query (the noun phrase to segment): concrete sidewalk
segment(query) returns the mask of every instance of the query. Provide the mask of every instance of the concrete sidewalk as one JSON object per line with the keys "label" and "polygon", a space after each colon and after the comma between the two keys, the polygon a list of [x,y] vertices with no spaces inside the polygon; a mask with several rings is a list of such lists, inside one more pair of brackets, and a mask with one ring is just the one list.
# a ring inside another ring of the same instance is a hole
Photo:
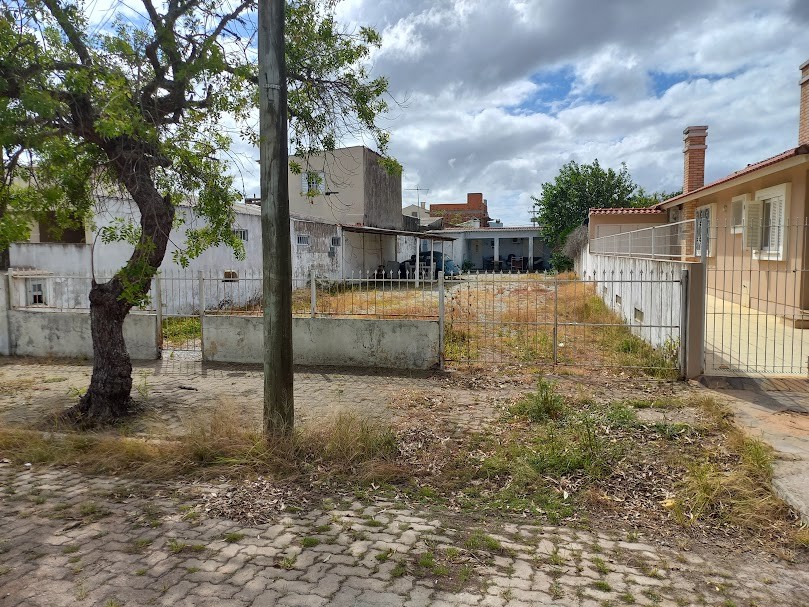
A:
{"label": "concrete sidewalk", "polygon": [[736,377],[721,378],[713,377],[703,377],[701,383],[716,393],[731,406],[736,420],[749,434],[770,444],[777,451],[773,469],[773,486],[782,498],[800,512],[803,519],[809,524],[809,380],[797,379],[760,379]]}

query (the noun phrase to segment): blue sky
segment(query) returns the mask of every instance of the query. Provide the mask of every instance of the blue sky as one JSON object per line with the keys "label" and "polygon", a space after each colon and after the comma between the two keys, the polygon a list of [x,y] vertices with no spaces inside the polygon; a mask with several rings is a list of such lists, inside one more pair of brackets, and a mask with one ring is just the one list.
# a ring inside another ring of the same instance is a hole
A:
{"label": "blue sky", "polygon": [[[338,14],[345,23],[374,25],[382,34],[384,46],[373,56],[373,72],[389,76],[393,97],[409,101],[386,125],[392,132],[391,152],[405,165],[404,188],[427,187],[427,202],[463,201],[467,192],[484,192],[493,215],[512,225],[526,223],[530,216],[530,200],[567,160],[590,162],[597,157],[603,165],[617,167],[625,161],[636,182],[648,190],[678,190],[682,181],[682,129],[691,124],[709,124],[706,179],[711,180],[797,144],[798,66],[809,57],[805,33],[809,24],[809,1],[774,0],[764,3],[745,0],[683,0],[679,3],[584,0],[409,0],[347,0],[338,5]],[[405,204],[415,200],[415,192],[404,191]]]}
{"label": "blue sky", "polygon": [[[567,161],[593,162],[616,168],[625,162],[636,182],[649,191],[678,191],[682,181],[682,130],[690,124],[709,125],[706,176],[708,182],[796,145],[799,95],[798,66],[809,57],[809,0],[680,0],[676,2],[633,0],[347,0],[337,3],[337,18],[349,30],[368,24],[381,32],[383,43],[368,63],[373,74],[389,78],[393,110],[380,123],[392,132],[390,151],[403,165],[404,204],[416,201],[415,186],[430,189],[420,195],[429,202],[462,202],[468,192],[484,192],[492,215],[513,226],[529,222],[532,200]],[[233,158],[239,185],[248,196],[259,190],[255,149],[246,142],[237,142]],[[101,20],[126,8],[119,0],[91,0],[94,15]]]}

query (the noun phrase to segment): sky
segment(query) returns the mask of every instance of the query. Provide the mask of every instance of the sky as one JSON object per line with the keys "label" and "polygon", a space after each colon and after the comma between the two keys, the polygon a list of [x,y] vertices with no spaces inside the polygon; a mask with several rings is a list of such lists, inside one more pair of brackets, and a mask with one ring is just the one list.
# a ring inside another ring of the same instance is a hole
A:
{"label": "sky", "polygon": [[479,0],[346,0],[337,7],[338,18],[349,26],[371,25],[382,34],[383,44],[372,56],[372,73],[389,77],[392,110],[381,122],[391,133],[390,153],[403,164],[403,204],[415,202],[418,194],[408,188],[429,188],[418,195],[429,202],[465,202],[467,192],[483,192],[492,216],[512,226],[530,222],[531,200],[568,160],[599,163],[616,169],[625,161],[635,182],[650,191],[677,191],[682,185],[682,130],[689,125],[708,125],[706,183],[798,144],[799,66],[808,58],[809,0],[678,0]]}
{"label": "sky", "polygon": [[[570,160],[588,164],[597,158],[602,166],[618,169],[625,162],[635,182],[648,191],[676,191],[682,185],[682,131],[688,125],[708,125],[706,183],[798,144],[799,66],[808,58],[809,0],[448,0],[342,0],[336,9],[338,19],[350,32],[363,25],[375,27],[382,37],[382,47],[374,51],[369,63],[372,76],[384,75],[389,79],[391,111],[379,121],[391,134],[390,152],[403,166],[403,205],[425,200],[429,203],[465,202],[467,192],[482,192],[488,201],[490,215],[510,226],[530,223],[533,196]],[[234,165],[238,164],[237,187],[250,197],[258,191],[257,150],[242,141],[234,145]],[[120,0],[92,0],[97,19],[123,9]]]}

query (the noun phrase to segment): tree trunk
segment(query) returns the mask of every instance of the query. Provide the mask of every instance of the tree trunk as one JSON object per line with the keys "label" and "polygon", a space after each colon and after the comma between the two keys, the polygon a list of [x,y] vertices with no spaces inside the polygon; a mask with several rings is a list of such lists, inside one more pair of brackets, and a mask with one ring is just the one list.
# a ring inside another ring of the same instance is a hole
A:
{"label": "tree trunk", "polygon": [[126,416],[130,409],[131,401],[130,395],[132,386],[132,368],[123,335],[123,322],[132,305],[120,300],[121,284],[116,278],[107,283],[99,284],[94,281],[90,293],[90,314],[94,361],[90,387],[71,413],[78,422],[84,425],[95,425],[109,423]]}
{"label": "tree trunk", "polygon": [[94,277],[90,295],[90,313],[93,350],[93,371],[89,388],[78,404],[67,413],[68,418],[85,427],[109,423],[124,417],[131,409],[132,366],[123,335],[123,323],[133,304],[140,302],[148,294],[152,280],[164,258],[174,218],[175,209],[168,197],[161,196],[155,187],[148,162],[123,162],[116,167],[119,178],[139,208],[141,232],[139,241],[126,265],[107,283],[97,283]]}

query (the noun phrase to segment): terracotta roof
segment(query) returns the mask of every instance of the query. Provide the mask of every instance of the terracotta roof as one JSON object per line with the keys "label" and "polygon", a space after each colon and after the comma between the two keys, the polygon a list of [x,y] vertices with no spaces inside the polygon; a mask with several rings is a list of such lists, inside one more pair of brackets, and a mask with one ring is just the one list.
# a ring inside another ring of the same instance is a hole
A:
{"label": "terracotta roof", "polygon": [[744,168],[728,175],[718,180],[687,193],[681,194],[657,204],[654,208],[659,208],[670,203],[737,178],[775,164],[787,159],[804,154],[809,154],[809,145],[802,145],[756,163],[751,164]]}
{"label": "terracotta roof", "polygon": [[655,205],[654,207],[638,208],[593,208],[589,209],[589,215],[625,215],[648,214],[660,214],[666,212]]}

